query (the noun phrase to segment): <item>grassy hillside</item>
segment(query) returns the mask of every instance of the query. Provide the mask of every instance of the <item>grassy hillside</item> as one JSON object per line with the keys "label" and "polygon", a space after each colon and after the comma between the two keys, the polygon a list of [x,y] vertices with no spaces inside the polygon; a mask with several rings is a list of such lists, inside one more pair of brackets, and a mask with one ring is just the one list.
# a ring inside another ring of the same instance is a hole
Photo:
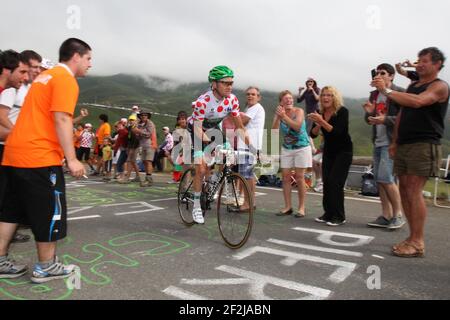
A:
{"label": "grassy hillside", "polygon": [[[191,103],[195,98],[208,89],[208,83],[181,84],[174,89],[165,89],[171,86],[166,86],[167,80],[159,78],[149,78],[150,82],[139,76],[119,74],[114,76],[102,77],[88,77],[80,80],[80,93],[79,104],[86,103],[93,103],[117,107],[122,107],[130,109],[132,105],[138,104],[142,109],[158,113],[176,115],[181,109],[191,114]],[[361,106],[366,99],[355,99],[345,98],[345,104],[350,112],[350,132],[354,145],[354,154],[360,156],[370,156],[372,151],[371,134],[371,128],[363,120],[364,112]],[[98,115],[102,113],[108,114],[111,123],[129,115],[129,111],[110,108],[88,107],[90,114],[85,122],[90,122],[98,128]],[[266,111],[266,128],[270,130],[275,109],[278,104],[278,92],[262,91],[262,103]],[[153,114],[152,120],[158,128],[158,139],[160,143],[163,139],[163,135],[160,129],[164,126],[175,127],[175,118]],[[444,155],[450,154],[450,129],[447,125],[443,142]],[[243,106],[245,101],[244,91],[235,89],[235,93]],[[77,114],[81,105],[77,109]],[[164,89],[155,89],[160,87]]]}

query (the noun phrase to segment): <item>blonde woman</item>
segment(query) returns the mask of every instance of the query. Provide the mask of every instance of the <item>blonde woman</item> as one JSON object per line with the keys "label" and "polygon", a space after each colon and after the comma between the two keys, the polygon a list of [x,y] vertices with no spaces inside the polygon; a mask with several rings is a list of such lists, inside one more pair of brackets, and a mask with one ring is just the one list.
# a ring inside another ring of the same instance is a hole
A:
{"label": "blonde woman", "polygon": [[272,129],[280,129],[283,136],[283,143],[280,157],[283,179],[283,191],[285,203],[285,208],[276,214],[279,216],[289,215],[293,213],[291,198],[291,175],[292,169],[295,169],[295,177],[298,189],[298,201],[299,199],[298,209],[293,216],[300,218],[305,216],[305,201],[306,189],[304,176],[306,169],[312,167],[312,152],[309,137],[306,128],[304,112],[301,108],[294,107],[294,99],[291,91],[285,90],[280,93],[279,98],[280,105],[277,107]]}
{"label": "blonde woman", "polygon": [[352,161],[353,151],[353,146],[351,138],[348,131],[349,117],[349,112],[343,105],[343,100],[339,92],[334,87],[328,86],[322,89],[320,96],[320,111],[307,115],[314,123],[311,133],[312,138],[318,137],[320,130],[324,138],[324,142],[322,166],[323,182],[323,203],[324,213],[321,217],[314,219],[320,223],[325,223],[330,226],[336,226],[344,224],[346,221],[344,205],[344,187]]}

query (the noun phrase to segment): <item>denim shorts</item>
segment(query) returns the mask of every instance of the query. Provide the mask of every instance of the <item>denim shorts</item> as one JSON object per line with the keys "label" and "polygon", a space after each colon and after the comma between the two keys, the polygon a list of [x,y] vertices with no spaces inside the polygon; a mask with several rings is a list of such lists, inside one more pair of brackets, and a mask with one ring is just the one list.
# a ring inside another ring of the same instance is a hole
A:
{"label": "denim shorts", "polygon": [[252,160],[251,162],[250,155],[245,155],[238,163],[237,167],[238,169],[238,173],[242,175],[246,180],[255,178],[254,171],[254,165],[255,165]]}
{"label": "denim shorts", "polygon": [[390,184],[395,183],[395,178],[393,172],[393,168],[394,164],[393,159],[390,158],[389,153],[389,146],[383,146],[381,147],[374,147],[373,157],[373,161],[374,171],[373,169],[374,177],[376,182],[381,183]]}

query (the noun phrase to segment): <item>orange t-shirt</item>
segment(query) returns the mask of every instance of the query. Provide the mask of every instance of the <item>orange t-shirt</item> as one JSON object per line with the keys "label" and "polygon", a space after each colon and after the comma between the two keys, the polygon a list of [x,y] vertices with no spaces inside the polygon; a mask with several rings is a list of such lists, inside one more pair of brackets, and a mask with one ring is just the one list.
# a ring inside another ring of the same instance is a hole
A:
{"label": "orange t-shirt", "polygon": [[6,142],[2,164],[6,166],[11,166],[21,168],[37,168],[53,166],[61,166],[64,155],[63,151],[57,136],[54,119],[54,112],[63,112],[73,115],[74,110],[77,102],[79,91],[78,83],[75,78],[69,71],[68,67],[59,65],[40,74],[33,83],[26,97],[19,116],[15,125]]}
{"label": "orange t-shirt", "polygon": [[109,123],[103,123],[99,128],[96,133],[97,140],[97,144],[99,145],[103,145],[104,138],[109,137],[110,137],[111,133],[111,127]]}

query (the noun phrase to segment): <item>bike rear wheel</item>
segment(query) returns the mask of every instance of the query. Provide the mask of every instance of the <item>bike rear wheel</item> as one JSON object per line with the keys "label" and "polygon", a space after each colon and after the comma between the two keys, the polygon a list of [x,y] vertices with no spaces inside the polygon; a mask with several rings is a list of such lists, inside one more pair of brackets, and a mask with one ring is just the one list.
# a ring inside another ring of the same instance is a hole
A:
{"label": "bike rear wheel", "polygon": [[[217,215],[219,230],[220,233],[227,246],[233,249],[237,249],[243,246],[249,238],[253,223],[253,211],[254,211],[252,195],[250,194],[247,182],[242,176],[236,173],[230,173],[223,180],[219,188],[219,195],[217,201]],[[240,185],[246,199],[248,199],[249,208],[246,212],[241,210],[242,206],[239,202],[239,187]]]}

